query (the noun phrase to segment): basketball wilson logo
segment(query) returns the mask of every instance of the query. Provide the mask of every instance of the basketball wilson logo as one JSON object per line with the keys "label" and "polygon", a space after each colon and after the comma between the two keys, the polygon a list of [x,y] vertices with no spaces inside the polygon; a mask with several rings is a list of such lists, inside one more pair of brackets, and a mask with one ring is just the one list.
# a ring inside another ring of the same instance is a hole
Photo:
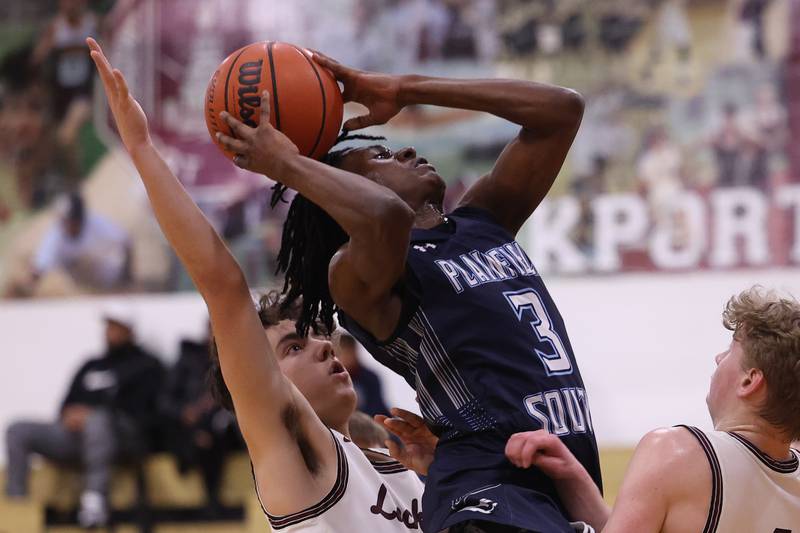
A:
{"label": "basketball wilson logo", "polygon": [[252,118],[255,114],[260,105],[261,98],[259,92],[259,87],[261,82],[263,70],[263,58],[257,61],[245,62],[239,67],[238,80],[239,84],[238,97],[239,114],[243,123],[251,127],[258,126]]}

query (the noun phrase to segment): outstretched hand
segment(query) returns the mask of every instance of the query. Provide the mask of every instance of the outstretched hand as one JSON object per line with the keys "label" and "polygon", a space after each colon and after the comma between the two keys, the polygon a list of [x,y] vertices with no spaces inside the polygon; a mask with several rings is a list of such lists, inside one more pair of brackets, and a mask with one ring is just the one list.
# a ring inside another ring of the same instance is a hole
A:
{"label": "outstretched hand", "polygon": [[90,49],[90,54],[96,66],[104,87],[112,114],[123,142],[127,150],[132,154],[137,148],[151,144],[147,119],[140,105],[130,93],[126,80],[120,71],[112,67],[99,44],[92,38],[88,38],[86,42]]}
{"label": "outstretched hand", "polygon": [[402,446],[391,440],[386,442],[390,455],[408,468],[422,475],[427,475],[428,469],[434,458],[434,454],[438,439],[428,428],[422,418],[411,412],[397,408],[390,409],[392,415],[391,419],[383,415],[375,415],[375,420],[402,441]]}
{"label": "outstretched hand", "polygon": [[578,476],[583,468],[561,439],[543,430],[518,433],[511,436],[507,443],[505,451],[507,458],[516,466],[520,468],[537,467],[553,480],[558,481],[570,480]]}
{"label": "outstretched hand", "polygon": [[362,71],[345,66],[317,51],[312,51],[314,60],[319,64],[330,70],[338,81],[344,85],[343,97],[345,102],[353,101],[364,105],[368,110],[368,114],[348,119],[343,126],[344,130],[351,131],[386,123],[404,107],[399,103],[400,78],[396,76]]}
{"label": "outstretched hand", "polygon": [[268,91],[263,91],[261,97],[259,123],[257,127],[248,126],[224,110],[220,115],[229,127],[235,137],[229,136],[220,132],[216,134],[218,141],[229,151],[236,154],[232,162],[238,166],[247,170],[262,174],[279,181],[282,167],[289,157],[296,155],[299,151],[295,144],[287,137],[270,124],[270,95]]}

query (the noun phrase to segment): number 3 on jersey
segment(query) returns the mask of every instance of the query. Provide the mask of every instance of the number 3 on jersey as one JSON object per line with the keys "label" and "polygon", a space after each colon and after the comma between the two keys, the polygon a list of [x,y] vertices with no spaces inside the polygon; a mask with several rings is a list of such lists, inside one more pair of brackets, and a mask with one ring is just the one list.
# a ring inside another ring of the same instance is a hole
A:
{"label": "number 3 on jersey", "polygon": [[566,349],[557,332],[552,329],[552,323],[540,295],[534,289],[525,289],[520,291],[512,291],[503,293],[514,312],[518,320],[522,321],[525,317],[525,311],[530,311],[533,319],[530,324],[536,334],[538,339],[548,349],[542,350],[537,347],[533,347],[542,362],[548,376],[568,374],[572,372],[572,366]]}

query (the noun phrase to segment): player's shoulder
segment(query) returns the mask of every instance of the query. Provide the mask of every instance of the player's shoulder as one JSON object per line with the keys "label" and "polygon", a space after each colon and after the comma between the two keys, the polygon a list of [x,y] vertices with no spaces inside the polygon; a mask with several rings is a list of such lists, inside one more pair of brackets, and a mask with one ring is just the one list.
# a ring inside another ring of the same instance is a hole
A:
{"label": "player's shoulder", "polygon": [[480,222],[500,227],[502,227],[502,225],[495,214],[491,211],[485,208],[479,206],[468,204],[461,204],[455,209],[447,214],[448,217],[452,217],[458,219],[465,219],[473,221]]}
{"label": "player's shoulder", "polygon": [[694,471],[707,460],[701,442],[698,437],[699,430],[686,426],[674,426],[654,429],[646,434],[640,441],[636,449],[636,455],[643,459],[652,460],[654,468],[665,473],[669,472],[672,477],[677,473],[683,471],[689,472]]}

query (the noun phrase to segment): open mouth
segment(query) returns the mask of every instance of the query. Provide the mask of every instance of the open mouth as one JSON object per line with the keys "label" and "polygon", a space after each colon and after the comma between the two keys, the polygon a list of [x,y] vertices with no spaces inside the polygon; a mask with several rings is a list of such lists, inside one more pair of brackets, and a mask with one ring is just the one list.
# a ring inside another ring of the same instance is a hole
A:
{"label": "open mouth", "polygon": [[418,158],[415,163],[415,168],[419,168],[421,167],[430,171],[435,172],[437,172],[436,171],[435,167],[428,162],[425,158]]}
{"label": "open mouth", "polygon": [[346,374],[347,372],[344,366],[338,361],[334,361],[332,365],[331,366],[330,374],[334,375],[339,374],[345,373]]}

